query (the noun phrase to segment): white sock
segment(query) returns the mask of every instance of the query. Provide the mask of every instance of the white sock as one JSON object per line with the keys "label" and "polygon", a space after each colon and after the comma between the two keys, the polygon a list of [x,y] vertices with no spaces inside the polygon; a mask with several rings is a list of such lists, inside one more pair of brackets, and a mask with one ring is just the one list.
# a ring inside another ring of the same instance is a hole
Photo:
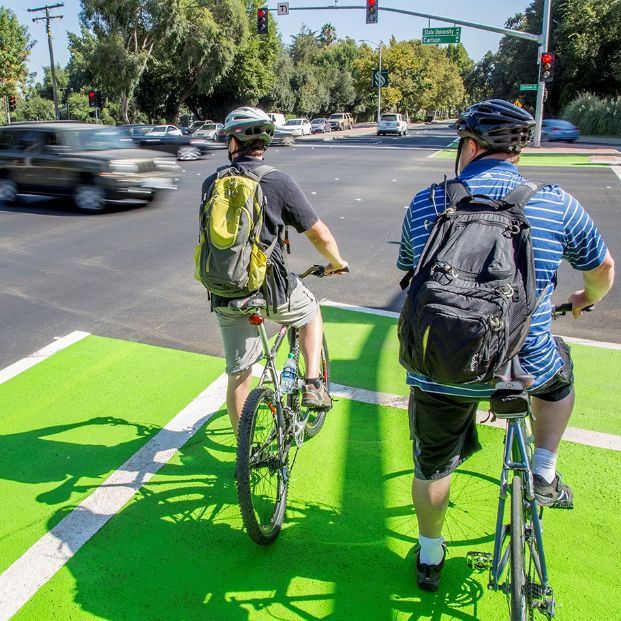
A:
{"label": "white sock", "polygon": [[556,475],[556,471],[557,455],[551,451],[541,448],[536,448],[534,452],[532,468],[533,473],[540,476],[549,483],[552,483]]}
{"label": "white sock", "polygon": [[420,547],[419,559],[421,564],[432,565],[438,565],[441,563],[444,556],[444,549],[442,545],[444,541],[443,537],[433,538],[428,538],[419,534],[418,540]]}

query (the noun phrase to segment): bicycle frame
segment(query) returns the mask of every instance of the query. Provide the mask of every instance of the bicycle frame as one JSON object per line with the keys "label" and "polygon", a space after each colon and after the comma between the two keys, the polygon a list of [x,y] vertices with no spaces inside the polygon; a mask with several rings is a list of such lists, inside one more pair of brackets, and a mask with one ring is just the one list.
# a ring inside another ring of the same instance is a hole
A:
{"label": "bicycle frame", "polygon": [[502,546],[506,533],[506,527],[504,523],[505,505],[510,485],[509,473],[513,472],[515,476],[521,476],[524,485],[525,501],[529,506],[532,519],[532,533],[526,533],[526,538],[539,580],[545,593],[549,588],[548,575],[543,546],[542,529],[542,517],[535,499],[533,476],[530,465],[530,458],[527,446],[530,434],[525,417],[509,417],[507,423],[503,463],[500,480],[500,490],[493,558],[490,573],[489,589],[498,590],[505,590],[505,585],[500,583],[509,559],[509,547],[501,557]]}

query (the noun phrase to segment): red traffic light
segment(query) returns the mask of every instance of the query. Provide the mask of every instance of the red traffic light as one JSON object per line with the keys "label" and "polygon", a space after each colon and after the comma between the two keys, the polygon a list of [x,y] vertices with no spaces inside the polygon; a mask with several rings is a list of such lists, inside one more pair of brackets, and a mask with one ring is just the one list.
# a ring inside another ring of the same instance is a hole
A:
{"label": "red traffic light", "polygon": [[541,57],[541,62],[545,64],[549,64],[552,63],[553,59],[554,58],[552,54],[548,53],[544,53]]}
{"label": "red traffic light", "polygon": [[94,98],[95,96],[95,91],[91,90],[88,93],[89,98]]}
{"label": "red traffic light", "polygon": [[263,9],[258,9],[258,13],[257,11],[258,17],[265,17],[266,13],[267,12]]}
{"label": "red traffic light", "polygon": [[367,0],[367,3],[369,7],[371,7],[375,6],[376,2],[376,0]]}

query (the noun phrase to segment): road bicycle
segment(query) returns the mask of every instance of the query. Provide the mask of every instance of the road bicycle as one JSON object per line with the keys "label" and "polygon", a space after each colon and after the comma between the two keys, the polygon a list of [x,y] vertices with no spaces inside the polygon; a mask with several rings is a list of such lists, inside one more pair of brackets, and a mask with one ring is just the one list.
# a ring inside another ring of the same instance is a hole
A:
{"label": "road bicycle", "polygon": [[[265,329],[263,312],[267,302],[260,293],[247,298],[231,301],[228,306],[248,312],[248,321],[257,328],[262,343],[264,367],[257,387],[251,391],[244,405],[240,421],[236,460],[237,492],[244,526],[251,539],[262,546],[272,543],[279,534],[284,520],[290,476],[298,450],[305,440],[318,434],[324,423],[327,410],[313,410],[302,407],[302,395],[306,374],[305,363],[300,349],[299,330],[281,325],[271,347]],[[295,362],[296,379],[294,391],[286,395],[280,387],[277,356],[285,340]],[[324,334],[320,360],[320,377],[328,391],[330,378],[328,349]],[[301,280],[312,274],[320,278],[327,275],[323,266],[314,265],[298,276]],[[290,464],[289,452],[295,446],[295,453]],[[338,273],[350,271],[346,268]]]}
{"label": "road bicycle", "polygon": [[[532,416],[530,398],[524,387],[528,377],[521,369],[516,356],[503,370],[490,401],[490,411],[497,418],[506,420],[503,463],[500,479],[500,490],[493,553],[472,551],[467,553],[468,566],[476,570],[489,569],[488,589],[505,592],[511,621],[535,620],[536,610],[549,620],[555,616],[555,598],[549,579],[542,537],[543,507],[538,505],[535,497],[533,475],[531,468],[534,443],[530,422]],[[566,303],[552,308],[553,320],[572,311],[572,304]],[[508,511],[506,506],[510,495]]]}

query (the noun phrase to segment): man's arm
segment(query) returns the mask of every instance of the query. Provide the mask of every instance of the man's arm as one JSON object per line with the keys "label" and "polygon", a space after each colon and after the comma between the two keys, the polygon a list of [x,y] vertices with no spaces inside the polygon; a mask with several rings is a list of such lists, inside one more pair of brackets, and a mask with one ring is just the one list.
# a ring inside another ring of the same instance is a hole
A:
{"label": "man's arm", "polygon": [[339,270],[343,269],[348,266],[348,263],[342,259],[335,239],[327,226],[321,220],[317,220],[311,227],[304,232],[305,235],[313,245],[318,252],[329,262],[326,268],[326,273],[330,273]]}
{"label": "man's arm", "polygon": [[611,289],[614,281],[614,260],[608,251],[602,263],[597,267],[589,271],[583,272],[584,289],[577,291],[568,298],[573,307],[572,313],[575,318],[579,318],[584,308],[600,301]]}

